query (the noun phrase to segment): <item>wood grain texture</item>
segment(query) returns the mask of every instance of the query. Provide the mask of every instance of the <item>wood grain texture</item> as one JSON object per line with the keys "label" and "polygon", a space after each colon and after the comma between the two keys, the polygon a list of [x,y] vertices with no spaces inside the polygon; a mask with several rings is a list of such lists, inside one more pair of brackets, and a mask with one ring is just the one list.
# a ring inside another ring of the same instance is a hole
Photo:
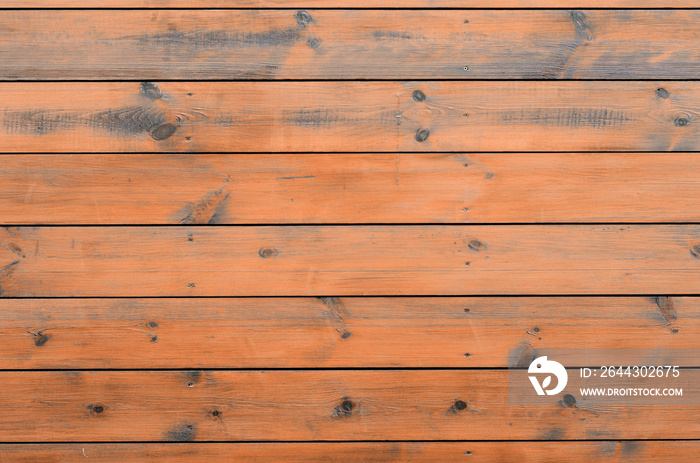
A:
{"label": "wood grain texture", "polygon": [[[0,381],[11,394],[0,395],[0,440],[10,442],[239,441],[371,440],[494,440],[539,440],[638,439],[655,438],[673,428],[674,439],[694,438],[700,431],[700,423],[696,418],[697,406],[673,404],[640,407],[602,404],[599,398],[583,397],[575,390],[576,407],[564,406],[560,397],[551,397],[537,405],[512,405],[508,403],[507,371],[482,370],[286,371],[120,371],[0,372]],[[683,370],[688,379],[700,377],[699,370]],[[698,394],[696,382],[694,387],[684,385],[684,394]]]}
{"label": "wood grain texture", "polygon": [[401,462],[408,461],[420,463],[447,462],[473,462],[514,461],[529,463],[573,463],[584,461],[619,463],[625,462],[632,463],[641,461],[652,463],[691,461],[692,457],[700,452],[700,441],[673,441],[520,442],[446,442],[418,443],[414,442],[370,443],[276,443],[237,444],[217,443],[114,444],[0,444],[0,454],[14,463],[59,462],[83,462],[87,456],[89,461],[98,463],[153,462],[167,461],[173,463],[208,463],[219,460],[258,463],[281,461],[293,463],[349,462]]}
{"label": "wood grain texture", "polygon": [[4,155],[0,167],[0,223],[11,225],[31,224],[201,224],[364,223],[515,223],[598,222],[700,222],[697,200],[700,195],[700,174],[694,153],[617,153],[377,154],[303,154],[225,155],[137,154],[48,156],[38,155]]}
{"label": "wood grain texture", "polygon": [[610,349],[615,349],[617,362],[633,365],[649,363],[649,349],[687,351],[688,357],[674,356],[674,366],[699,367],[700,361],[694,353],[700,346],[700,299],[683,297],[617,298],[330,298],[322,298],[222,299],[44,299],[0,300],[0,341],[3,345],[0,369],[183,368],[261,368],[498,367],[519,366],[536,358],[538,349],[580,349],[580,358],[567,354],[567,365],[598,366],[610,361]]}
{"label": "wood grain texture", "polygon": [[0,19],[0,80],[183,79],[403,79],[445,78],[450,79],[693,79],[700,75],[700,11],[692,10],[496,10],[492,11],[412,10],[135,10],[104,12],[96,10],[78,11],[5,11]]}
{"label": "wood grain texture", "polygon": [[548,151],[697,151],[700,140],[697,121],[700,105],[700,82],[576,82],[292,82],[50,83],[0,83],[0,143],[4,152],[255,152]]}
{"label": "wood grain texture", "polygon": [[[61,0],[5,0],[2,7],[9,8],[177,8],[232,8],[231,0]],[[698,0],[586,0],[504,0],[498,3],[498,8],[665,8],[695,8],[700,7]],[[366,0],[334,0],[332,5],[336,8],[350,7],[355,8],[361,7],[398,9],[399,8],[493,8],[494,4],[486,0],[385,0],[380,4]],[[328,8],[328,0],[237,0],[234,8]]]}
{"label": "wood grain texture", "polygon": [[25,227],[0,229],[0,291],[4,297],[207,296],[412,295],[694,294],[700,292],[700,226],[696,225],[490,226],[322,226],[244,227]]}

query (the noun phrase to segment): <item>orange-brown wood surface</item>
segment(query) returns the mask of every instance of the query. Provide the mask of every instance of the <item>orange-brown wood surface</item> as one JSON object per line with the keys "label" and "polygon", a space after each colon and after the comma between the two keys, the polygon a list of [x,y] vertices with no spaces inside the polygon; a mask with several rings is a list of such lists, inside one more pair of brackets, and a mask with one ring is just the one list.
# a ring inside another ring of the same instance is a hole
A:
{"label": "orange-brown wood surface", "polygon": [[[605,403],[594,397],[582,397],[577,390],[572,390],[573,404],[565,405],[560,397],[550,397],[535,405],[508,404],[507,371],[497,370],[222,371],[122,371],[0,372],[0,381],[9,393],[0,396],[3,415],[0,425],[1,440],[10,442],[202,441],[413,440],[525,440],[650,439],[673,429],[673,439],[694,438],[700,431],[700,422],[686,405],[670,404],[635,407]],[[700,394],[700,369],[682,370],[689,382],[683,388],[685,394]]]}
{"label": "orange-brown wood surface", "polygon": [[515,461],[529,463],[571,463],[585,461],[631,463],[642,461],[652,463],[687,461],[700,451],[700,444],[696,441],[628,441],[564,442],[440,442],[424,443],[420,442],[364,443],[258,443],[252,444],[236,443],[98,444],[30,444],[0,445],[0,455],[13,463],[60,462],[82,462],[86,458],[97,463],[156,462],[166,461],[174,463],[208,463],[219,460],[264,463],[272,461],[283,461],[292,463],[351,462],[407,462],[432,463],[437,461],[469,462]]}
{"label": "orange-brown wood surface", "polygon": [[0,18],[0,52],[3,56],[0,79],[13,80],[77,79],[81,80],[104,79],[365,79],[370,78],[411,79],[434,78],[464,79],[505,78],[563,79],[694,78],[700,73],[699,10],[386,10],[134,10],[102,12],[98,10],[48,11],[6,11]]}
{"label": "orange-brown wood surface", "polygon": [[682,367],[700,367],[695,350],[700,348],[700,301],[696,298],[677,297],[507,298],[325,298],[185,299],[30,299],[0,300],[0,320],[3,343],[0,369],[179,368],[327,368],[444,367],[457,368],[522,366],[544,349],[579,349],[580,357],[567,354],[567,364],[582,366],[604,364],[609,349],[614,349],[617,361],[636,365],[650,362],[649,349],[679,349],[674,361]]}
{"label": "orange-brown wood surface", "polygon": [[342,295],[628,294],[688,294],[700,291],[700,225],[674,225],[454,226],[136,227],[25,227],[0,229],[0,291],[4,297],[143,296],[279,296]]}
{"label": "orange-brown wood surface", "polygon": [[309,82],[13,83],[0,83],[0,151],[9,152],[238,152],[515,151],[696,151],[700,143],[699,124],[695,121],[700,101],[700,82],[495,82],[373,82]]}
{"label": "orange-brown wood surface", "polygon": [[579,153],[349,154],[220,154],[24,155],[4,155],[0,163],[0,221],[5,224],[209,224],[360,223],[536,223],[581,222],[700,222],[700,173],[695,153]]}
{"label": "orange-brown wood surface", "polygon": [[626,7],[639,8],[700,8],[699,0],[547,0],[502,0],[496,5],[488,0],[383,0],[380,4],[366,0],[279,0],[236,0],[235,5],[229,0],[31,0],[4,0],[3,8],[183,8],[323,8],[362,7],[395,9],[408,8],[570,8],[622,8]]}
{"label": "orange-brown wood surface", "polygon": [[[654,0],[387,0],[379,3],[353,0],[4,0],[0,9],[0,298],[0,462],[407,461],[434,462],[694,462],[700,449],[700,230],[698,156],[700,149],[700,1]],[[681,387],[684,395],[648,401],[587,395],[579,367],[670,365],[680,368],[680,379],[609,381],[610,387]],[[568,367],[569,383],[560,394],[537,396],[526,379],[532,360],[548,356]]]}

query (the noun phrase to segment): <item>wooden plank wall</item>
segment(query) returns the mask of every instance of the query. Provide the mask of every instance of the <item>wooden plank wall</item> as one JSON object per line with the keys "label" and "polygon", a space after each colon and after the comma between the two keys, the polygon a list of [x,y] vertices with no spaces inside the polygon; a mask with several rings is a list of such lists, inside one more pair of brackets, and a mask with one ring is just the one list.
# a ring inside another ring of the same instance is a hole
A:
{"label": "wooden plank wall", "polygon": [[[700,451],[698,406],[607,406],[591,398],[565,403],[553,397],[546,407],[508,405],[507,367],[528,364],[537,348],[700,348],[700,96],[700,2],[693,0],[503,0],[496,6],[482,0],[304,0],[30,0],[4,0],[0,17],[0,378],[0,462],[407,461],[630,462],[694,461]],[[680,366],[697,374],[700,356],[680,358]]]}

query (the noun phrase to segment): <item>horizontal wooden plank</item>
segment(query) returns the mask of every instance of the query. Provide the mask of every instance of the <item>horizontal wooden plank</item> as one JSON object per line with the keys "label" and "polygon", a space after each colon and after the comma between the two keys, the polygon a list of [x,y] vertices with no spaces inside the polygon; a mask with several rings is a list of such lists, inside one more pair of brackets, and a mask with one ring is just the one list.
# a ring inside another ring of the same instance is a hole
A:
{"label": "horizontal wooden plank", "polygon": [[570,225],[558,226],[516,225],[454,226],[378,226],[136,227],[38,227],[0,228],[0,289],[2,296],[40,297],[171,296],[474,295],[629,294],[695,294],[700,292],[700,225]]}
{"label": "horizontal wooden plank", "polygon": [[289,10],[133,10],[105,12],[97,11],[5,11],[0,19],[0,80],[78,79],[328,79],[424,79],[428,78],[469,79],[695,79],[700,73],[700,10],[494,10]]}
{"label": "horizontal wooden plank", "polygon": [[531,362],[539,349],[580,349],[580,358],[567,354],[567,365],[596,366],[610,363],[610,355],[633,366],[648,363],[650,350],[688,352],[688,357],[674,356],[674,365],[698,368],[700,360],[693,354],[700,346],[700,299],[687,297],[621,298],[616,297],[548,298],[349,298],[201,299],[24,299],[0,300],[0,322],[3,344],[0,369],[182,368],[272,368],[479,367],[504,367]]}
{"label": "horizontal wooden plank", "polygon": [[700,82],[559,82],[248,82],[92,83],[0,83],[0,144],[2,152],[219,152],[528,151],[696,151],[700,144],[700,133],[695,119],[700,105]]}
{"label": "horizontal wooden plank", "polygon": [[467,456],[469,462],[516,461],[528,463],[571,463],[583,461],[614,462],[639,462],[658,463],[672,461],[682,461],[689,456],[700,453],[700,441],[575,441],[571,442],[459,442],[327,443],[235,443],[98,444],[0,444],[0,454],[14,463],[59,462],[78,462],[88,458],[90,462],[121,463],[139,461],[144,462],[167,461],[173,463],[207,463],[218,460],[229,461],[239,459],[254,463],[258,462],[283,461],[292,463],[351,462],[398,462],[407,461],[423,463],[466,461]]}
{"label": "horizontal wooden plank", "polygon": [[[67,0],[4,0],[3,8],[169,8],[232,8],[231,0]],[[501,8],[622,8],[626,7],[637,8],[695,8],[700,7],[698,0],[586,0],[503,0],[497,4]],[[393,9],[398,8],[493,8],[494,4],[486,0],[383,0],[380,7]],[[237,0],[234,8],[328,8],[328,0]],[[366,0],[333,0],[333,8],[351,7],[352,8],[363,7],[378,8],[377,3]]]}
{"label": "horizontal wooden plank", "polygon": [[228,155],[136,154],[49,156],[35,155],[4,155],[0,164],[0,197],[2,201],[0,224],[205,224],[351,223],[513,223],[596,222],[700,222],[696,198],[700,197],[700,177],[695,153],[604,153],[394,154],[370,154]]}
{"label": "horizontal wooden plank", "polygon": [[[551,396],[538,405],[512,405],[508,403],[507,371],[499,370],[271,371],[122,371],[0,372],[0,381],[11,394],[0,394],[0,440],[6,442],[245,441],[354,440],[533,440],[642,439],[666,436],[677,439],[696,438],[700,432],[696,406],[689,406],[680,399],[677,404],[639,406],[602,404],[599,398],[581,396],[578,390],[571,392],[575,399],[574,407],[563,405],[561,397]],[[684,374],[697,375],[698,370],[684,370]],[[684,395],[697,392],[684,387]]]}

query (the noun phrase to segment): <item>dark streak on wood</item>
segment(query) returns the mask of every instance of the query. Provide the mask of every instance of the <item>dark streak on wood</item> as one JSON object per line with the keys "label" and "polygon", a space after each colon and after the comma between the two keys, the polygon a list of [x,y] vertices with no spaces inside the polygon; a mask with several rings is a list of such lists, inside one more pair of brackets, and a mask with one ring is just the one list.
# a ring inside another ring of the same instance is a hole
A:
{"label": "dark streak on wood", "polygon": [[196,437],[197,429],[195,425],[187,423],[183,423],[171,429],[165,436],[165,440],[173,442],[190,442],[194,441]]}
{"label": "dark streak on wood", "polygon": [[677,314],[673,300],[669,297],[658,296],[654,298],[656,304],[657,304],[659,311],[665,320],[670,324],[674,323],[677,319]]}

